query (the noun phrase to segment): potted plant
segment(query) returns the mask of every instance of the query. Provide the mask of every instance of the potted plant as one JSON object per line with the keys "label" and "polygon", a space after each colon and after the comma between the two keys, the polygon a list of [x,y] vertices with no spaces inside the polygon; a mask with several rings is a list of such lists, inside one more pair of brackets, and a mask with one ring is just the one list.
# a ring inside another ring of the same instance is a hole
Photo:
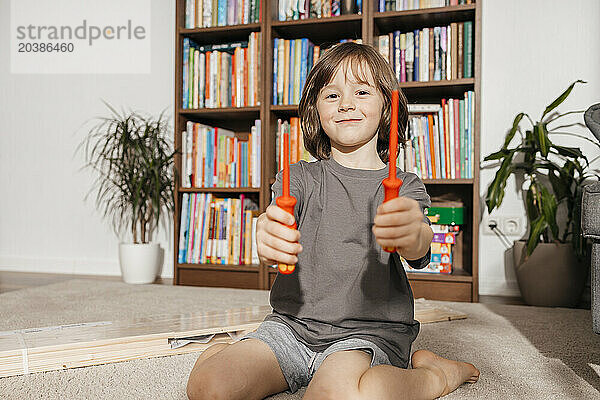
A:
{"label": "potted plant", "polygon": [[[97,172],[98,176],[86,198],[93,192],[96,192],[95,204],[102,213],[104,218],[110,220],[113,229],[120,239],[119,258],[123,278],[126,283],[150,283],[154,282],[162,267],[164,251],[158,243],[152,242],[153,235],[157,229],[160,221],[165,222],[165,217],[172,215],[174,207],[173,188],[173,167],[175,151],[170,140],[170,127],[162,112],[157,118],[135,112],[119,113],[105,102],[111,113],[110,117],[102,117],[79,146],[85,148],[85,167],[90,168]],[[122,241],[124,232],[129,232],[131,241]]]}
{"label": "potted plant", "polygon": [[[597,180],[599,175],[592,173],[588,159],[579,148],[562,146],[553,143],[556,135],[569,135],[578,137],[592,143],[600,148],[599,143],[584,136],[565,131],[564,129],[577,124],[557,125],[557,121],[567,115],[586,111],[572,111],[561,114],[552,111],[569,96],[575,84],[586,82],[579,80],[574,82],[555,100],[546,107],[539,120],[534,122],[527,113],[519,113],[515,118],[501,149],[485,157],[484,161],[496,160],[500,166],[488,188],[486,199],[488,214],[501,205],[504,197],[506,182],[511,173],[525,182],[520,189],[524,194],[525,207],[528,221],[528,236],[526,241],[516,241],[513,250],[514,263],[518,284],[525,302],[530,305],[553,306],[577,306],[587,278],[589,248],[581,233],[581,204],[582,188],[593,178]],[[519,126],[525,117],[530,124],[523,134]],[[514,147],[509,147],[515,138],[519,139]]]}

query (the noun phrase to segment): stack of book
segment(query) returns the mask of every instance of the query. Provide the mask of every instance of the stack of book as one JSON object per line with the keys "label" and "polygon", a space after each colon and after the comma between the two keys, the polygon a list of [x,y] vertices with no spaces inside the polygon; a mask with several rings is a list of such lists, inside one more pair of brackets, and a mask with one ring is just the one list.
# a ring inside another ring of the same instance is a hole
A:
{"label": "stack of book", "polygon": [[185,28],[188,29],[243,24],[257,23],[261,21],[262,0],[186,0],[185,15]]}
{"label": "stack of book", "polygon": [[467,91],[462,99],[442,99],[441,104],[415,105],[409,105],[409,112],[413,113],[408,119],[407,139],[404,150],[404,165],[400,165],[405,171],[415,173],[422,179],[442,179],[473,178],[473,164],[474,150],[473,141],[475,106],[474,91]]}
{"label": "stack of book", "polygon": [[273,69],[273,105],[279,105],[298,104],[301,96],[301,92],[309,72],[320,56],[320,46],[316,46],[306,38],[289,40],[278,38],[273,38],[273,56],[274,60]]}
{"label": "stack of book", "polygon": [[183,89],[182,108],[187,109],[227,107],[237,107],[256,106],[260,105],[259,65],[261,32],[251,32],[248,41],[231,43],[200,46],[189,38],[183,38]]}
{"label": "stack of book", "polygon": [[[278,38],[273,38],[273,105],[283,105],[298,104],[309,72],[317,61],[327,50],[311,43],[309,39],[305,38],[289,40]],[[339,42],[354,41],[361,44],[361,40],[344,39]]]}
{"label": "stack of book", "polygon": [[379,0],[378,7],[378,11],[382,12],[389,11],[401,11],[418,9],[453,6],[467,4],[473,4],[475,0]]}
{"label": "stack of book", "polygon": [[278,17],[279,21],[284,21],[305,19],[312,18],[321,18],[337,16],[344,14],[362,13],[362,0],[279,0],[278,9]]}
{"label": "stack of book", "polygon": [[[451,274],[456,261],[454,256],[455,248],[459,243],[460,227],[464,222],[464,206],[461,201],[440,203],[432,202],[432,207],[425,211],[432,224],[433,237],[431,245],[431,252],[430,263],[424,269],[414,269],[407,264],[406,260],[402,259],[403,266],[406,271],[415,272],[446,274]],[[456,252],[458,256],[462,250],[462,245]]]}
{"label": "stack of book", "polygon": [[178,263],[246,265],[251,264],[258,264],[258,257],[254,243],[258,208],[255,203],[241,194],[239,199],[231,198],[216,198],[210,193],[183,193],[178,254]]}
{"label": "stack of book", "polygon": [[399,82],[422,81],[435,81],[468,78],[473,78],[473,38],[474,34],[472,21],[452,23],[447,26],[418,29],[411,32],[402,33],[398,31],[391,32],[387,35],[378,36],[378,50],[389,62],[395,72]]}
{"label": "stack of book", "polygon": [[261,121],[256,119],[247,140],[240,140],[233,131],[225,129],[187,121],[186,131],[182,132],[182,187],[186,188],[197,187],[260,187],[261,183],[260,171],[261,155]]}

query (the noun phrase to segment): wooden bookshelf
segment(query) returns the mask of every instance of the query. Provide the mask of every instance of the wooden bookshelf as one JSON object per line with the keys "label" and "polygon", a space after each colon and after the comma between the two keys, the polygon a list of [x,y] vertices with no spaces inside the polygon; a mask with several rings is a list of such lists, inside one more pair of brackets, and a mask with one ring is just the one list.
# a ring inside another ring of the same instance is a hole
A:
{"label": "wooden bookshelf", "polygon": [[[274,38],[292,39],[307,38],[317,45],[330,45],[341,39],[362,39],[363,43],[374,44],[374,37],[396,30],[406,31],[419,28],[446,25],[452,22],[474,21],[473,78],[426,82],[405,82],[400,85],[410,103],[439,102],[441,98],[461,96],[467,90],[475,91],[475,109],[473,179],[423,179],[429,193],[433,197],[452,192],[464,202],[466,209],[461,246],[452,275],[447,275],[412,272],[407,273],[415,297],[443,300],[479,302],[478,283],[479,185],[481,54],[481,4],[474,4],[417,10],[377,12],[375,1],[363,1],[362,14],[326,18],[291,21],[277,21],[277,0],[263,0],[261,23],[232,26],[188,29],[184,29],[185,0],[176,0],[175,67],[175,145],[181,149],[181,132],[185,130],[186,121],[194,121],[247,133],[255,118],[262,121],[261,188],[182,188],[179,180],[175,182],[174,245],[174,284],[261,289],[270,289],[276,275],[276,269],[263,265],[179,264],[177,258],[179,238],[182,194],[210,192],[225,197],[238,197],[242,193],[257,201],[261,213],[271,202],[270,188],[275,176],[275,133],[278,118],[286,119],[297,115],[297,105],[272,105],[273,51],[272,44]],[[251,32],[261,32],[259,82],[261,93],[259,106],[239,108],[182,109],[182,39],[188,37],[199,44],[226,43],[238,40],[246,40]],[[178,155],[175,161],[176,168],[180,170],[182,157]]]}

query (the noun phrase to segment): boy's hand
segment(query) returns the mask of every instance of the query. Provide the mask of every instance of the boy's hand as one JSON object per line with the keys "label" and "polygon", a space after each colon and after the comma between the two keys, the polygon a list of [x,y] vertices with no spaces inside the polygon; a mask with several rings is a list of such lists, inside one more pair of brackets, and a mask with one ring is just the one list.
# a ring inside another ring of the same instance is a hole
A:
{"label": "boy's hand", "polygon": [[377,209],[377,214],[374,219],[374,225],[372,229],[376,239],[377,243],[384,247],[395,247],[398,252],[406,259],[412,260],[417,259],[426,254],[429,248],[433,234],[431,230],[427,224],[423,222],[423,214],[417,201],[413,199],[405,197],[398,197],[383,203]]}
{"label": "boy's hand", "polygon": [[296,264],[298,260],[296,255],[302,251],[302,247],[298,242],[300,238],[300,232],[287,226],[294,224],[294,217],[286,211],[275,205],[269,205],[264,213],[259,216],[257,222],[256,243],[257,241],[257,252],[260,260],[266,264],[272,265],[281,263],[286,264]]}

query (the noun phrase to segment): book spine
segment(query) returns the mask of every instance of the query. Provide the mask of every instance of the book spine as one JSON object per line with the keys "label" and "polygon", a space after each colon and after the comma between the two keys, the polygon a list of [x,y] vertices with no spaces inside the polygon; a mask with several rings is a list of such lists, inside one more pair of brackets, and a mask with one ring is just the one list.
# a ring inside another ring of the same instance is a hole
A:
{"label": "book spine", "polygon": [[446,27],[441,27],[440,34],[440,61],[441,75],[440,80],[444,80],[448,79],[447,74],[447,31]]}
{"label": "book spine", "polygon": [[429,64],[428,78],[429,82],[434,80],[435,63],[434,55],[435,50],[434,45],[434,35],[433,28],[427,28],[428,42],[428,66]]}
{"label": "book spine", "polygon": [[204,247],[204,239],[203,234],[205,227],[207,223],[207,214],[205,213],[207,202],[207,193],[197,193],[198,200],[197,209],[196,223],[195,228],[195,241],[193,259],[193,263],[202,263],[202,251]]}
{"label": "book spine", "polygon": [[457,72],[457,76],[459,79],[464,77],[463,72],[464,60],[463,49],[463,45],[464,37],[463,28],[464,26],[462,22],[458,24],[458,30],[457,37],[458,35],[457,53],[458,61]]}
{"label": "book spine", "polygon": [[445,151],[445,158],[446,176],[447,180],[451,178],[451,160],[450,156],[451,152],[450,129],[451,125],[449,119],[450,115],[449,106],[449,102],[442,98],[442,102],[444,107],[444,129]]}
{"label": "book spine", "polygon": [[208,210],[207,215],[208,220],[206,234],[206,238],[204,241],[205,247],[206,249],[203,258],[203,263],[212,263],[212,253],[213,235],[214,229],[213,231],[214,217],[214,201],[211,200],[208,204],[206,209]]}
{"label": "book spine", "polygon": [[440,153],[439,130],[439,122],[438,115],[436,112],[433,116],[433,137],[435,152],[434,156],[435,158],[435,171],[434,178],[442,178],[441,171]]}
{"label": "book spine", "polygon": [[400,72],[399,74],[400,78],[400,82],[406,82],[406,34],[404,33],[400,35]]}
{"label": "book spine", "polygon": [[449,131],[450,135],[449,139],[450,155],[450,179],[456,179],[455,170],[455,149],[456,145],[454,125],[454,104],[453,99],[448,99],[449,117]]}
{"label": "book spine", "polygon": [[188,226],[188,239],[186,245],[186,263],[192,263],[192,254],[194,239],[195,231],[194,233],[195,220],[197,216],[197,193],[192,194],[192,205],[190,209],[190,217],[188,220],[189,225]]}
{"label": "book spine", "polygon": [[276,105],[278,102],[277,93],[278,95],[278,54],[279,54],[278,50],[279,40],[278,38],[274,38],[273,43],[273,95],[272,104]]}
{"label": "book spine", "polygon": [[433,80],[437,81],[441,80],[441,62],[440,64],[441,59],[440,52],[441,48],[440,47],[440,31],[441,33],[440,27],[436,27],[433,29],[434,51],[434,63]]}
{"label": "book spine", "polygon": [[438,130],[439,140],[438,138],[439,144],[439,149],[440,171],[440,178],[447,178],[445,166],[445,149],[444,126],[444,117],[443,106],[438,112],[438,121],[439,125]]}
{"label": "book spine", "polygon": [[454,109],[453,107],[454,119],[454,141],[455,163],[454,169],[455,174],[453,178],[457,179],[460,178],[460,135],[459,122],[460,118],[459,113],[459,99],[453,99],[453,103]]}
{"label": "book spine", "polygon": [[189,193],[183,193],[182,198],[180,228],[179,240],[178,251],[178,263],[185,263],[185,248],[188,231],[187,232],[187,227],[189,215]]}
{"label": "book spine", "polygon": [[464,24],[465,37],[464,44],[464,53],[465,57],[464,62],[465,78],[471,78],[474,76],[473,71],[473,21],[465,21]]}
{"label": "book spine", "polygon": [[462,98],[459,102],[459,121],[460,143],[460,160],[459,164],[460,170],[460,178],[466,178],[465,173],[466,169],[465,168],[467,159],[466,154],[466,142],[465,119],[465,102]]}
{"label": "book spine", "polygon": [[295,48],[296,40],[290,40],[289,53],[289,69],[287,77],[288,81],[288,95],[287,104],[294,104],[294,88],[295,56]]}
{"label": "book spine", "polygon": [[210,27],[211,26],[213,27],[218,26],[218,21],[219,7],[218,0],[212,0],[212,4],[211,23]]}
{"label": "book spine", "polygon": [[256,172],[257,170],[256,183],[257,183],[256,187],[260,187],[262,184],[262,180],[261,176],[262,170],[261,164],[262,162],[262,121],[259,119],[254,121],[257,127],[257,142],[256,146],[257,150],[257,158],[256,156],[257,165]]}
{"label": "book spine", "polygon": [[212,14],[212,0],[204,0],[203,3],[203,16],[202,27],[209,27],[211,26]]}
{"label": "book spine", "polygon": [[300,81],[298,95],[298,103],[299,103],[305,83],[307,75],[308,61],[308,54],[309,52],[308,39],[304,37],[301,41],[301,45],[300,68]]}
{"label": "book spine", "polygon": [[290,54],[291,40],[284,40],[284,63],[283,86],[283,102],[280,104],[289,105],[289,81],[290,61],[289,52]]}
{"label": "book spine", "polygon": [[234,22],[235,10],[235,0],[225,0],[226,16],[226,25],[232,25],[236,22]]}
{"label": "book spine", "polygon": [[322,9],[321,0],[310,0],[310,8],[309,12],[310,18],[321,18],[321,11]]}
{"label": "book spine", "polygon": [[400,43],[400,31],[397,30],[393,32],[393,69],[395,73],[397,81],[400,81],[401,61],[401,57],[400,50],[401,52]]}
{"label": "book spine", "polygon": [[436,158],[435,160],[436,149],[434,139],[433,119],[433,115],[429,113],[427,116],[428,127],[429,139],[430,150],[431,168],[431,175],[433,179],[437,179],[436,166]]}
{"label": "book spine", "polygon": [[193,59],[194,63],[193,64],[193,80],[192,91],[193,95],[192,100],[192,108],[197,109],[199,106],[199,82],[200,66],[199,68],[200,60],[200,53],[198,50],[194,50]]}
{"label": "book spine", "polygon": [[182,130],[181,139],[182,146],[181,169],[181,186],[185,188],[188,187],[188,177],[189,171],[187,167],[187,155],[188,151],[187,136],[187,132]]}
{"label": "book spine", "polygon": [[[251,227],[252,225],[251,237],[251,241],[252,243],[256,243],[256,231],[257,217],[252,217],[252,222]],[[252,246],[251,257],[251,263],[253,264],[257,264],[259,263],[259,259],[258,254],[256,248],[256,246]]]}
{"label": "book spine", "polygon": [[458,54],[458,27],[457,23],[451,23],[450,27],[451,29],[451,36],[452,34],[451,41],[451,64],[452,72],[451,79],[458,79],[458,62],[457,58]]}
{"label": "book spine", "polygon": [[414,33],[409,31],[406,35],[406,53],[405,57],[406,67],[406,81],[410,82],[413,81],[414,67],[415,56],[414,45]]}
{"label": "book spine", "polygon": [[183,65],[182,100],[182,108],[187,110],[188,106],[188,93],[189,87],[188,89],[189,81],[189,53],[190,49],[189,38],[183,38]]}
{"label": "book spine", "polygon": [[302,39],[295,39],[294,58],[294,79],[293,100],[293,104],[298,104],[300,99],[300,89],[301,91],[300,82],[300,78],[302,59],[301,61],[302,51]]}
{"label": "book spine", "polygon": [[420,81],[420,77],[419,73],[420,69],[419,56],[420,51],[419,30],[415,30],[413,33],[414,39],[414,68],[413,81]]}

